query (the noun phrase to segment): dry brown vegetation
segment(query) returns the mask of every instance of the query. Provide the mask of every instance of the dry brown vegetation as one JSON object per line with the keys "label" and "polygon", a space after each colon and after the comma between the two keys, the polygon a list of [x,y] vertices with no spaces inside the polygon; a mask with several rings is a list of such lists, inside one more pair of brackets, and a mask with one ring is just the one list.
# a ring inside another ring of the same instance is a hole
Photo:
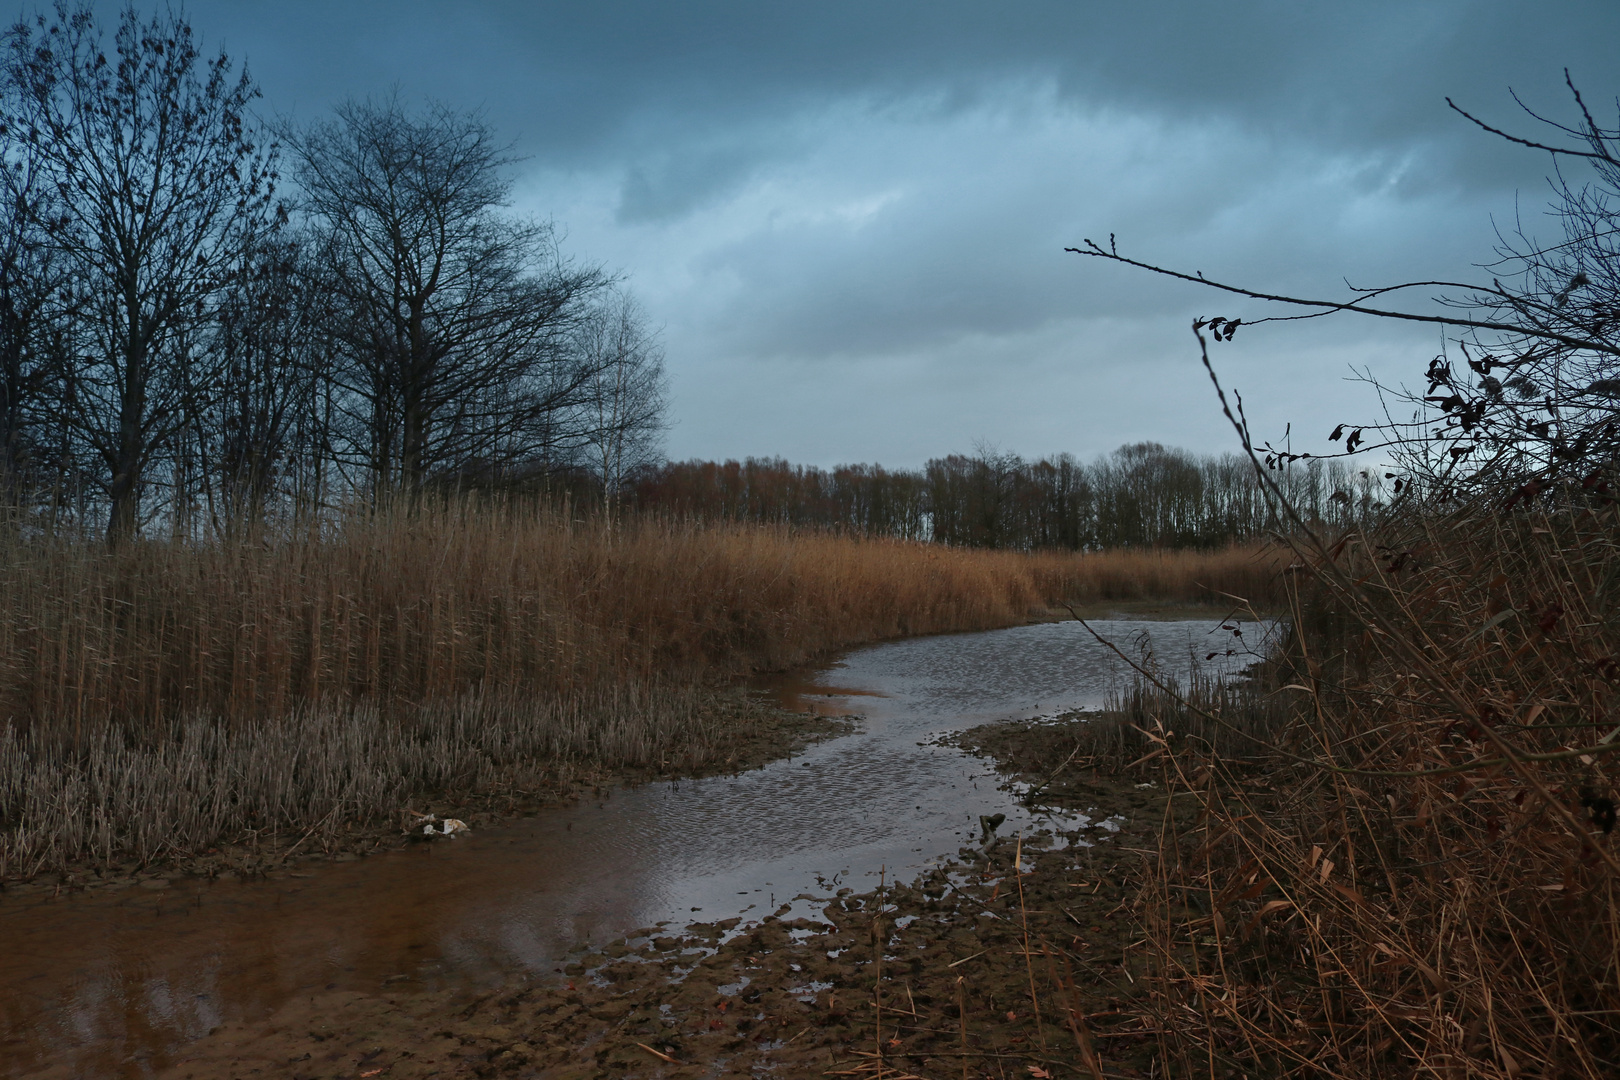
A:
{"label": "dry brown vegetation", "polygon": [[1616,901],[1614,749],[1620,724],[1613,707],[1620,680],[1620,621],[1612,614],[1620,582],[1619,509],[1586,504],[1574,491],[1559,510],[1507,513],[1498,501],[1394,526],[1311,552],[1311,584],[1294,608],[1295,635],[1284,653],[1248,687],[1138,692],[1133,703],[1136,727],[1097,728],[1089,749],[1104,757],[1151,756],[1137,768],[1160,771],[1178,812],[1166,812],[1157,869],[1140,904],[1153,970],[1145,1014],[1161,1038],[1161,1063],[1172,1075],[1524,1077],[1611,1077],[1620,1073],[1620,937]]}
{"label": "dry brown vegetation", "polygon": [[184,852],[246,830],[326,830],[392,813],[415,791],[485,788],[584,767],[603,769],[666,763],[676,769],[702,760],[722,741],[705,688],[751,670],[784,668],[850,645],[897,636],[1007,626],[1056,601],[1199,600],[1234,591],[1267,600],[1275,578],[1275,551],[1020,555],[744,526],[579,522],[553,512],[463,506],[396,515],[351,515],[316,532],[233,543],[142,542],[110,550],[94,542],[10,534],[0,544],[0,876],[25,876],[73,859]]}

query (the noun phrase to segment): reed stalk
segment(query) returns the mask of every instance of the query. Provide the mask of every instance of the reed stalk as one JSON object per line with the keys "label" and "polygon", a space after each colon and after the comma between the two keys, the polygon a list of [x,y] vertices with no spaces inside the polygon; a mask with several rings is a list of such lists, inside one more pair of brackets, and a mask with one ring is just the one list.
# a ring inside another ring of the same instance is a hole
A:
{"label": "reed stalk", "polygon": [[[1483,502],[1393,523],[1318,553],[1292,612],[1296,633],[1261,681],[1236,693],[1260,714],[1237,726],[1231,694],[1142,692],[1141,710],[1161,713],[1166,752],[1152,762],[1181,812],[1168,815],[1157,866],[1144,893],[1157,960],[1150,1005],[1174,1074],[1365,1077],[1607,1077],[1620,1074],[1620,931],[1616,914],[1616,691],[1620,684],[1620,544],[1620,508],[1575,490],[1530,513]],[[1230,741],[1181,738],[1189,714]]]}
{"label": "reed stalk", "polygon": [[0,527],[0,878],[27,876],[77,860],[162,859],[250,832],[332,830],[393,813],[420,792],[468,793],[570,772],[698,762],[720,745],[712,688],[749,671],[783,669],[860,643],[915,634],[993,628],[1023,621],[1053,603],[1151,598],[1192,601],[1273,588],[1278,553],[1261,550],[1022,555],[738,525],[700,525],[650,518],[615,523],[471,502],[395,512],[342,514],[319,529],[216,543],[136,542],[110,550],[93,541]]}

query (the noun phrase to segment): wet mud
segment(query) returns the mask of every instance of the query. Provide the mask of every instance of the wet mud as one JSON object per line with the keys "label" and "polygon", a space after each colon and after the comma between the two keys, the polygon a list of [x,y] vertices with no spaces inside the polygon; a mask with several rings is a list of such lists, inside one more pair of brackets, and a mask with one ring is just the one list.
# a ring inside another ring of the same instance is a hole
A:
{"label": "wet mud", "polygon": [[[651,773],[611,776],[580,774],[543,791],[426,798],[413,809],[469,822],[471,834],[428,840],[414,816],[311,843],[296,834],[260,836],[196,856],[83,869],[80,874],[10,884],[0,896],[0,1076],[149,1077],[167,1068],[179,1050],[216,1029],[262,1023],[293,1001],[326,993],[368,999],[390,986],[468,992],[497,985],[513,971],[539,970],[581,941],[606,940],[638,924],[637,859],[613,857],[615,805],[656,791],[668,793],[704,780]],[[706,771],[723,779],[852,731],[854,720],[781,710],[741,697],[718,703],[726,712],[726,752]]]}
{"label": "wet mud", "polygon": [[[791,904],[753,924],[731,919],[682,927],[655,926],[570,958],[547,976],[515,981],[470,998],[428,993],[318,995],[288,1005],[267,1024],[208,1036],[163,1075],[197,1079],[228,1076],[547,1077],[855,1076],[936,1077],[1148,1076],[1158,1040],[1136,1006],[1146,958],[1136,904],[1141,874],[1153,857],[1164,800],[1155,789],[1127,778],[1077,773],[1052,798],[1090,819],[1085,825],[975,844],[916,880],[816,899],[809,915],[794,916]],[[1063,723],[976,728],[963,741],[997,747],[997,763],[1013,778],[1052,771],[1067,750]]]}
{"label": "wet mud", "polygon": [[718,746],[698,764],[674,770],[651,767],[605,770],[559,765],[529,788],[485,791],[428,792],[391,820],[348,826],[343,834],[314,836],[314,831],[255,831],[202,852],[165,851],[144,862],[128,858],[108,863],[81,862],[64,873],[44,873],[0,881],[0,918],[16,906],[10,901],[47,895],[53,898],[104,889],[115,891],[135,885],[161,889],[154,881],[206,880],[282,880],[303,865],[349,861],[371,854],[408,849],[427,840],[419,828],[426,815],[459,820],[480,829],[602,796],[614,788],[746,772],[795,753],[816,742],[851,732],[859,718],[838,715],[832,710],[787,711],[739,688],[715,691],[707,706],[716,726]]}
{"label": "wet mud", "polygon": [[[1032,806],[1020,799],[1051,754],[1067,754],[1059,722],[1001,723],[1099,706],[1119,675],[1118,659],[1073,624],[1055,624],[897,642],[858,651],[829,669],[760,681],[763,701],[799,715],[740,725],[716,775],[695,780],[649,775],[637,786],[575,788],[575,802],[559,807],[549,792],[487,807],[448,800],[411,808],[471,822],[468,838],[403,845],[399,833],[356,838],[375,858],[344,849],[297,850],[298,838],[165,871],[141,867],[76,896],[45,883],[0,902],[0,1075],[42,1077],[496,1075],[744,1072],[774,1060],[779,1072],[866,1069],[877,1053],[907,1057],[919,1075],[997,1075],[1001,1064],[1065,1060],[1096,1039],[1115,1076],[1143,1034],[1118,1020],[1132,991],[1133,885],[1152,846],[1153,791],[1071,770]],[[1169,674],[1184,670],[1219,624],[1137,621],[1109,624],[1122,648],[1154,655]],[[985,751],[1018,775],[1003,776],[963,748]],[[983,820],[1000,820],[1000,839],[983,849]],[[1024,874],[1009,871],[1022,846]]]}

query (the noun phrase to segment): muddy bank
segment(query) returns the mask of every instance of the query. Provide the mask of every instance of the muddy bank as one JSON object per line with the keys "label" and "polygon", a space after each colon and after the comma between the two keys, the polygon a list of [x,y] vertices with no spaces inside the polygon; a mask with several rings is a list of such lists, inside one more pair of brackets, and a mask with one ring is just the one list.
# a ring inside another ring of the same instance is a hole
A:
{"label": "muddy bank", "polygon": [[[756,923],[662,924],[573,957],[551,971],[475,995],[423,991],[404,978],[367,993],[314,994],[286,1004],[265,1023],[222,1028],[195,1042],[159,1075],[204,1080],[215,1077],[648,1076],[750,1075],[767,1068],[780,1076],[858,1075],[919,1076],[1147,1076],[1158,1040],[1135,1007],[1147,961],[1136,905],[1142,871],[1153,859],[1165,802],[1156,787],[1079,770],[1046,788],[1041,800],[1086,817],[960,849],[957,858],[915,880],[868,891],[798,898]],[[988,725],[962,734],[963,746],[988,751],[1008,775],[1046,778],[1066,759],[1080,721]]]}
{"label": "muddy bank", "polygon": [[[230,1058],[246,1056],[274,1074],[317,1046],[286,1043],[315,1031],[326,1051],[389,1029],[363,1055],[386,1045],[411,1050],[427,1027],[498,994],[592,986],[567,971],[585,949],[615,941],[639,951],[691,923],[743,917],[769,937],[772,924],[807,919],[842,932],[888,903],[904,935],[994,924],[972,906],[1005,904],[1007,884],[1039,892],[1050,854],[1054,896],[1081,895],[1086,852],[1130,849],[1107,881],[1132,890],[1147,842],[1117,844],[1096,820],[1138,815],[1153,791],[1099,781],[1075,793],[1078,812],[1025,807],[985,760],[963,753],[954,737],[1003,720],[1099,706],[1120,677],[1117,655],[1073,622],[899,641],[856,651],[821,671],[798,673],[758,689],[789,710],[863,714],[858,729],[749,771],[603,790],[569,805],[478,827],[465,839],[417,843],[375,859],[317,852],[341,865],[293,865],[321,836],[255,881],[153,876],[136,887],[90,889],[85,895],[16,897],[0,906],[9,940],[0,968],[0,1075],[173,1076],[179,1062],[203,1055],[199,1076],[236,1074]],[[1118,620],[1099,630],[1183,680],[1223,624]],[[1008,978],[1022,961],[1044,1009],[1053,995],[1097,994],[1055,931],[1039,924],[1054,908],[1027,895],[1018,917],[1050,943],[1051,971],[1029,960],[1020,937]],[[1006,837],[1031,838],[1034,874],[999,881],[1006,868],[951,854],[980,842],[980,816],[1002,819],[993,858],[1010,859]],[[1123,892],[1094,915],[1071,904],[1060,918],[1113,933]],[[998,752],[1034,773],[1042,750],[1027,738]],[[653,949],[666,973],[690,967],[696,956]],[[730,738],[717,740],[717,767],[749,756]],[[590,1032],[558,1029],[556,1047],[597,1039],[602,1020]],[[951,976],[993,963],[1004,943],[962,964]],[[910,886],[848,907],[850,895],[872,893],[882,883]],[[787,946],[802,948],[813,928],[799,923]],[[787,1046],[821,1046],[809,1032]],[[1104,1002],[1080,1015],[1123,1011]],[[859,987],[847,982],[828,1010]],[[1101,836],[1094,849],[1068,847]],[[272,1035],[272,1053],[254,1049]],[[927,1011],[911,1002],[914,1023]]]}
{"label": "muddy bank", "polygon": [[423,791],[388,818],[347,822],[338,830],[326,829],[324,820],[305,830],[247,830],[225,842],[196,851],[171,846],[146,861],[125,857],[77,860],[65,872],[21,873],[0,880],[0,913],[11,903],[47,895],[132,886],[161,887],[164,882],[190,878],[225,880],[279,879],[309,863],[344,862],[429,841],[421,833],[421,815],[460,820],[475,829],[562,806],[613,787],[743,772],[796,752],[814,742],[848,732],[854,720],[782,711],[736,688],[710,692],[703,707],[715,735],[707,746],[692,748],[678,767],[624,767],[609,769],[573,762],[535,763],[518,783],[503,783],[483,791]]}

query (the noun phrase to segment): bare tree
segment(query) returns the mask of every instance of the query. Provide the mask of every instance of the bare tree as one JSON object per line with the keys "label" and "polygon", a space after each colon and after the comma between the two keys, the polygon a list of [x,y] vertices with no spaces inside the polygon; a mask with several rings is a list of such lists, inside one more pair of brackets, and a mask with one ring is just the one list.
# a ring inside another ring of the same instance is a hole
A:
{"label": "bare tree", "polygon": [[144,22],[131,7],[121,13],[109,58],[91,8],[57,5],[54,18],[17,23],[6,36],[4,124],[11,154],[33,161],[42,185],[56,194],[40,224],[52,255],[70,276],[73,299],[57,408],[99,465],[110,503],[107,536],[115,542],[135,533],[151,464],[170,447],[184,420],[184,394],[191,375],[185,341],[204,319],[238,252],[269,226],[276,152],[261,142],[246,109],[259,92],[245,71],[235,78],[226,54],[202,62],[188,21],[171,11]]}
{"label": "bare tree", "polygon": [[586,454],[603,487],[605,503],[611,511],[628,476],[659,458],[667,391],[661,347],[638,302],[621,288],[608,289],[577,325],[571,346],[580,370],[587,372],[585,419],[588,428]]}
{"label": "bare tree", "polygon": [[42,223],[57,214],[50,204],[55,193],[43,185],[36,156],[18,142],[9,126],[0,127],[0,268],[0,485],[8,502],[16,503],[26,474],[36,472],[42,432],[49,428],[46,385],[53,316],[65,297],[65,277],[50,250]]}
{"label": "bare tree", "polygon": [[316,257],[326,268],[338,356],[333,370],[346,459],[362,467],[374,493],[417,490],[430,475],[507,465],[542,454],[559,437],[555,413],[577,404],[590,375],[571,362],[567,335],[585,300],[608,282],[600,270],[575,268],[560,255],[550,226],[501,214],[511,186],[503,174],[512,159],[479,116],[432,104],[420,115],[409,114],[395,95],[376,101],[345,103],[334,120],[287,135],[297,159],[303,211],[322,245]]}
{"label": "bare tree", "polygon": [[281,236],[243,252],[220,300],[201,346],[210,361],[202,368],[208,378],[193,385],[188,393],[189,443],[201,475],[200,498],[206,505],[209,526],[218,533],[230,533],[263,520],[285,501],[294,509],[312,509],[309,491],[282,490],[283,480],[306,479],[324,449],[317,424],[320,384],[326,361],[326,325],[331,313],[318,274],[310,272],[302,245],[295,239]]}

